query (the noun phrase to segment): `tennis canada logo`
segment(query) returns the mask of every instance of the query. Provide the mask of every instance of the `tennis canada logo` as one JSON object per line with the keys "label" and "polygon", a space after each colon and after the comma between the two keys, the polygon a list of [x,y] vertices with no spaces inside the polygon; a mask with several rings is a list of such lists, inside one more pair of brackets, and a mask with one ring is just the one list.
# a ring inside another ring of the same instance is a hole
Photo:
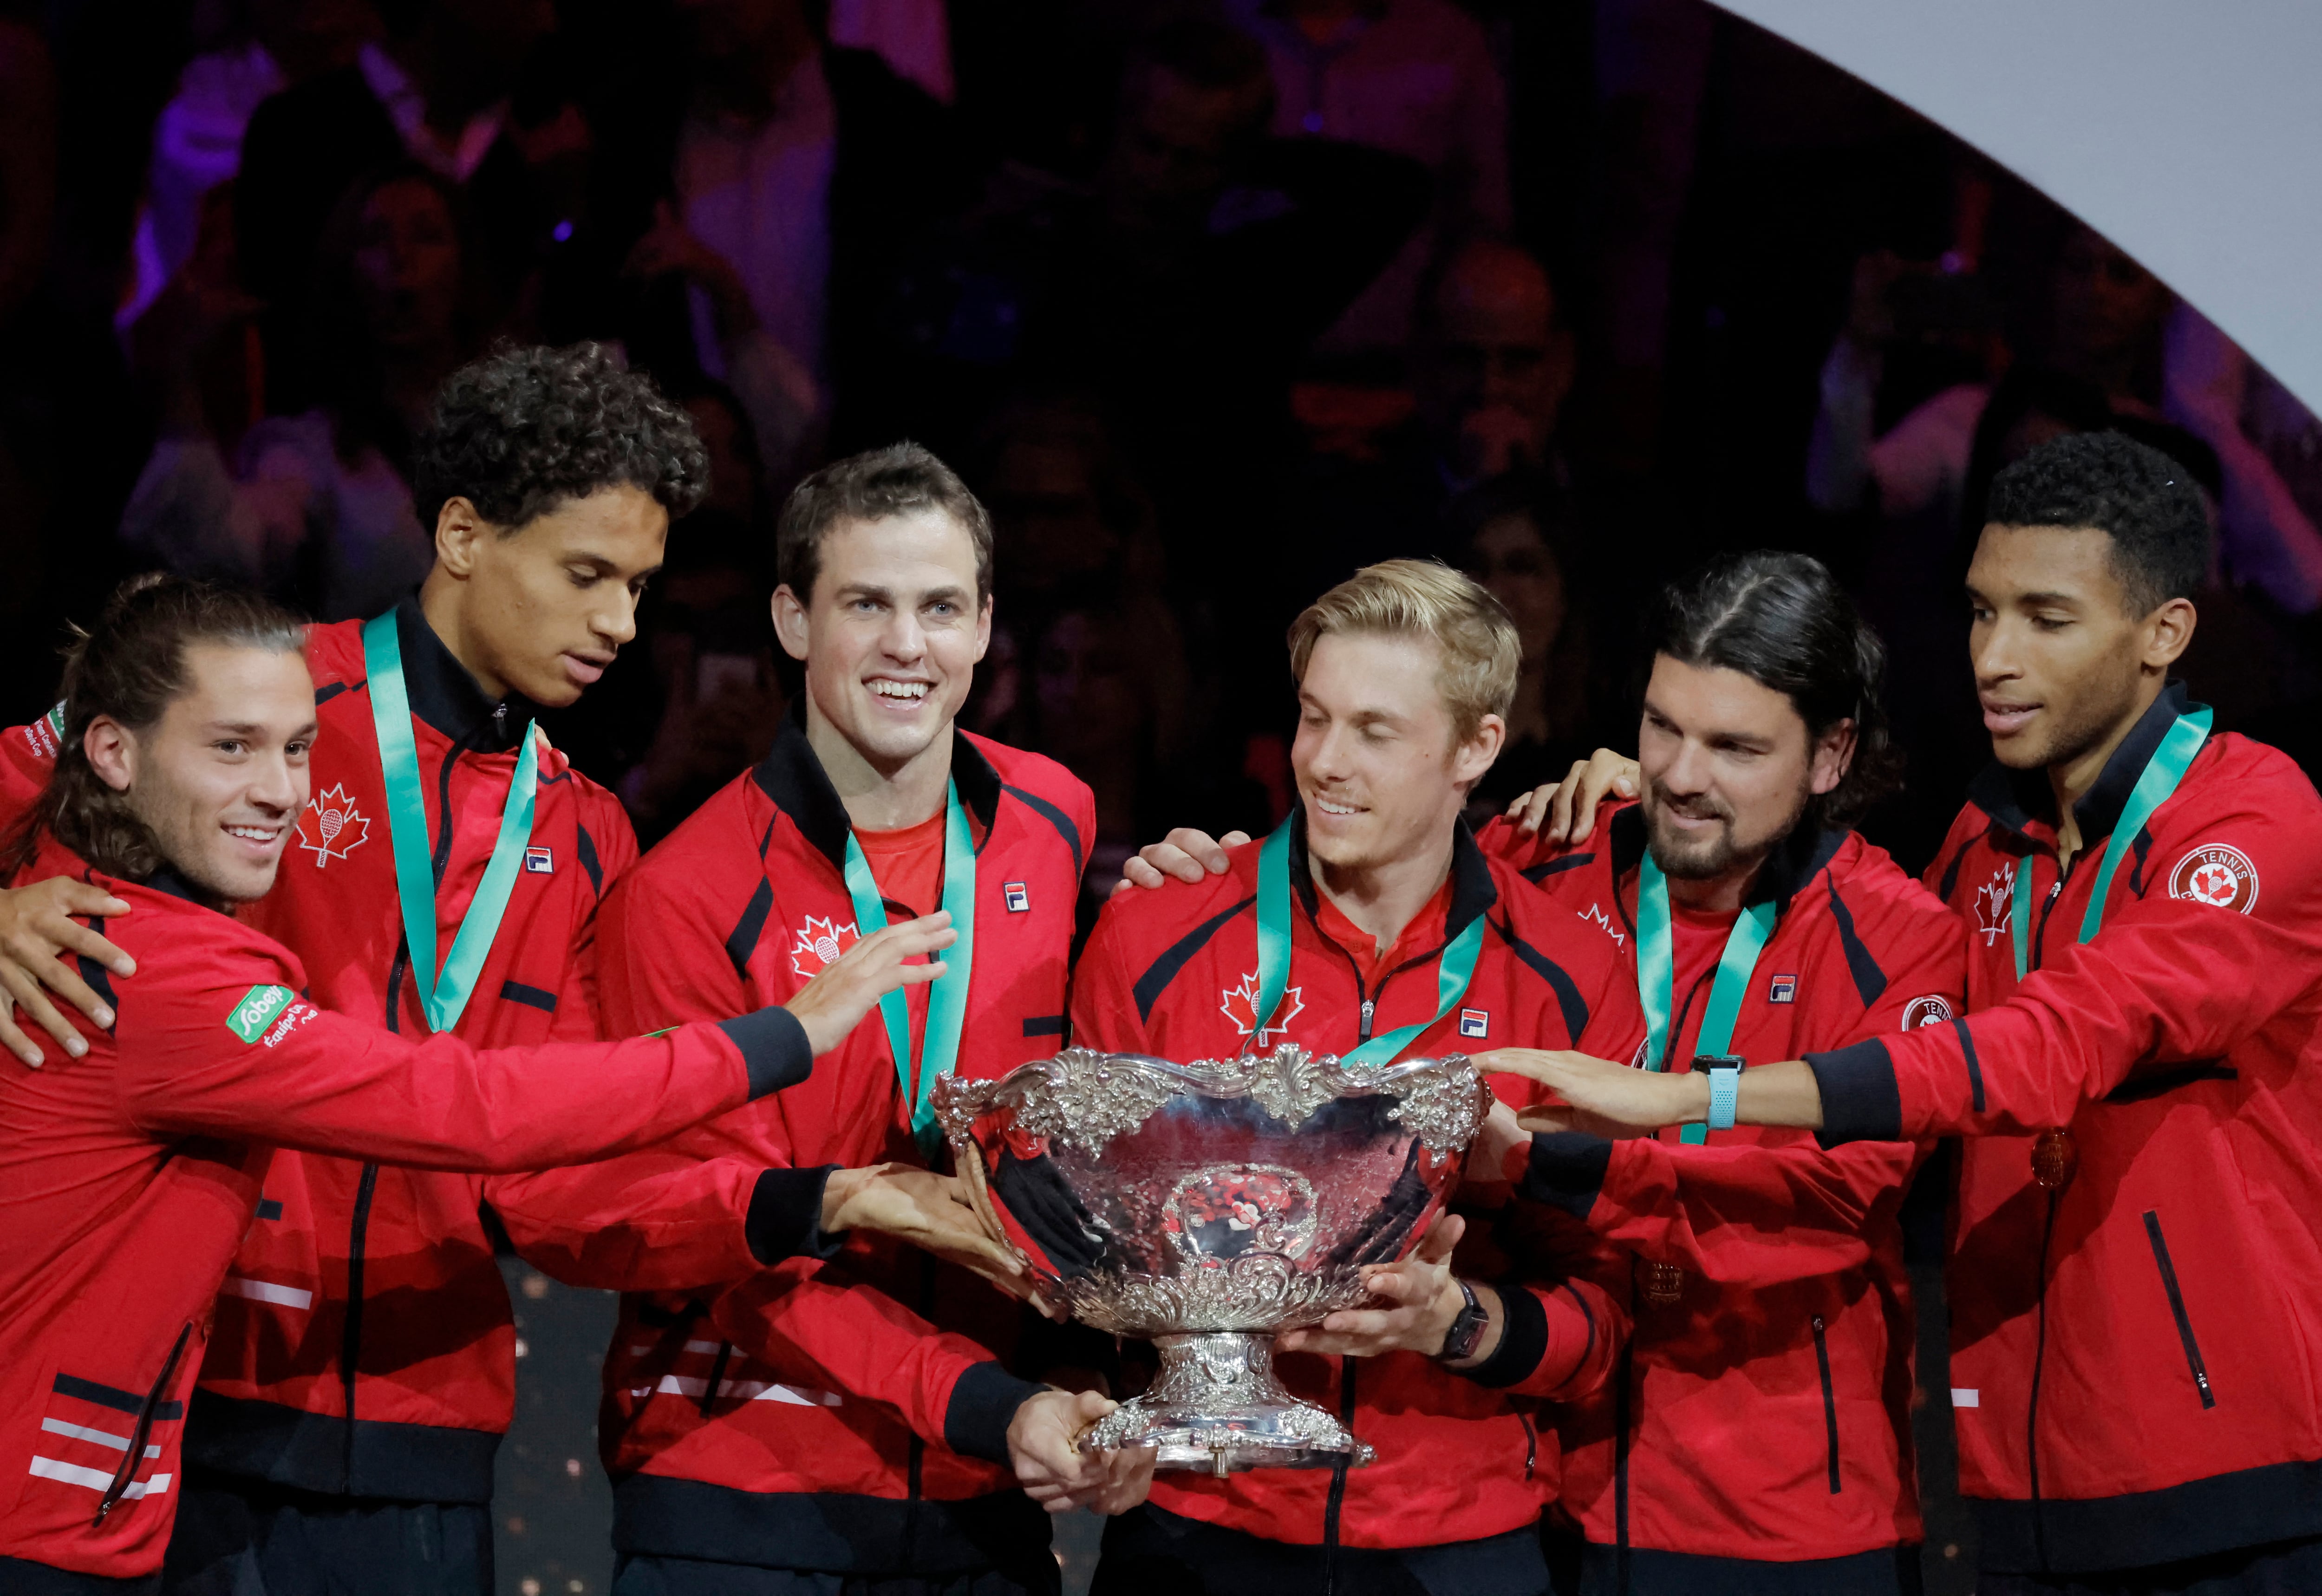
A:
{"label": "tennis canada logo", "polygon": [[1258,1019],[1255,1010],[1259,990],[1258,975],[1254,971],[1246,974],[1239,985],[1223,991],[1221,1011],[1241,1035],[1250,1036],[1255,1030],[1257,1045],[1262,1048],[1268,1045],[1268,1038],[1285,1039],[1289,1022],[1303,1011],[1302,988],[1287,988],[1276,1012],[1279,1023],[1268,1025],[1257,1031]]}
{"label": "tennis canada logo", "polygon": [[2191,851],[2177,864],[2169,876],[2169,891],[2171,898],[2194,901],[2245,914],[2253,912],[2259,892],[2259,876],[2247,856],[2229,844],[2208,844]]}
{"label": "tennis canada logo", "polygon": [[296,829],[297,845],[315,853],[316,869],[325,868],[332,858],[345,859],[351,851],[367,840],[370,820],[359,812],[342,784],[315,797],[299,816]]}
{"label": "tennis canada logo", "polygon": [[803,979],[810,980],[836,961],[860,939],[855,923],[809,917],[796,933],[792,953],[794,972]]}
{"label": "tennis canada logo", "polygon": [[1907,1031],[1949,1022],[1953,1017],[1953,1011],[1948,1000],[1940,994],[1929,994],[1914,999],[1904,1009],[1901,1021],[1901,1029]]}
{"label": "tennis canada logo", "polygon": [[1976,898],[1977,931],[1983,936],[1987,948],[1994,944],[1998,936],[2008,930],[2013,914],[2013,889],[2016,865],[2012,862],[2002,864],[1978,891]]}

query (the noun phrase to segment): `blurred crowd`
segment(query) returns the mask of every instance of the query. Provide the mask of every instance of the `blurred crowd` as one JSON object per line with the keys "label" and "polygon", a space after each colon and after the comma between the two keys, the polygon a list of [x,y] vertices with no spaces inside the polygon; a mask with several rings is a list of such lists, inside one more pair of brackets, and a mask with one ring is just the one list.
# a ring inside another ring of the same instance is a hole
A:
{"label": "blurred crowd", "polygon": [[2059,432],[2116,426],[2172,454],[2209,494],[2220,553],[2188,675],[2221,719],[2309,759],[2322,673],[2322,427],[2262,369],[2126,254],[1945,134],[1839,71],[1694,0],[0,0],[0,712],[20,721],[47,704],[62,623],[139,565],[237,578],[329,620],[371,613],[418,579],[431,555],[407,487],[409,444],[443,377],[498,340],[608,342],[686,404],[714,461],[708,503],[675,528],[638,639],[554,738],[625,799],[648,844],[768,745],[795,684],[767,626],[773,519],[791,484],[827,457],[909,435],[955,463],[990,506],[998,533],[996,631],[967,723],[1064,761],[1096,790],[1101,838],[1092,904],[1128,851],[1173,824],[1264,828],[1289,799],[1281,631],[1301,604],[1362,563],[1433,554],[1475,572],[1508,605],[1526,645],[1510,747],[1476,799],[1487,809],[1636,729],[1629,629],[1640,596],[1706,552],[1769,544],[1815,552],[1856,591],[1884,633],[1909,785],[1865,826],[1912,866],[1932,850],[1982,741],[1962,657],[1964,544],[1997,469]]}

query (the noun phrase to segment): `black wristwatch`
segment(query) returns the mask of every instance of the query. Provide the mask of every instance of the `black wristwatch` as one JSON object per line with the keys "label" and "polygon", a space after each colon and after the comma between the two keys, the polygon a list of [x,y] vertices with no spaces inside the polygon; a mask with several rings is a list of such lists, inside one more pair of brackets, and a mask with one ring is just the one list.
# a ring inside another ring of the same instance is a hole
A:
{"label": "black wristwatch", "polygon": [[1449,1363],[1465,1361],[1474,1355],[1488,1322],[1488,1313],[1479,1301],[1472,1287],[1464,1279],[1457,1281],[1464,1299],[1464,1304],[1448,1329],[1443,1345],[1436,1355],[1439,1360]]}

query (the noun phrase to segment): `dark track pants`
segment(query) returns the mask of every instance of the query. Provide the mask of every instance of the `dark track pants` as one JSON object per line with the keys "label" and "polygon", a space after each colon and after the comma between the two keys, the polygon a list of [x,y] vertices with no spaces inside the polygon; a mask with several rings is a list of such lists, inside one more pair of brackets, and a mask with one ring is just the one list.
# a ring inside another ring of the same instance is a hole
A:
{"label": "dark track pants", "polygon": [[1301,1596],[1330,1591],[1335,1596],[1547,1596],[1550,1584],[1537,1534],[1531,1527],[1481,1539],[1399,1550],[1294,1546],[1200,1523],[1147,1504],[1109,1521],[1091,1596]]}
{"label": "dark track pants", "polygon": [[494,1596],[492,1525],[489,1505],[416,1503],[313,1494],[228,1476],[188,1474],[162,1576],[164,1596]]}

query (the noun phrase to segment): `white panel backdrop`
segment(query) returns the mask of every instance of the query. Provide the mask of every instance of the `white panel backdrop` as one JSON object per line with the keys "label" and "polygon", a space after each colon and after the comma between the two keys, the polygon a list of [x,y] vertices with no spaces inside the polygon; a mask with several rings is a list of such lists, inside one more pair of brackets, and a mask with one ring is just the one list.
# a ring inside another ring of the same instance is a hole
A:
{"label": "white panel backdrop", "polygon": [[2016,172],[2127,250],[2235,339],[2313,410],[2322,414],[2322,0],[1721,0],[1725,8],[1820,55],[1901,101]]}

